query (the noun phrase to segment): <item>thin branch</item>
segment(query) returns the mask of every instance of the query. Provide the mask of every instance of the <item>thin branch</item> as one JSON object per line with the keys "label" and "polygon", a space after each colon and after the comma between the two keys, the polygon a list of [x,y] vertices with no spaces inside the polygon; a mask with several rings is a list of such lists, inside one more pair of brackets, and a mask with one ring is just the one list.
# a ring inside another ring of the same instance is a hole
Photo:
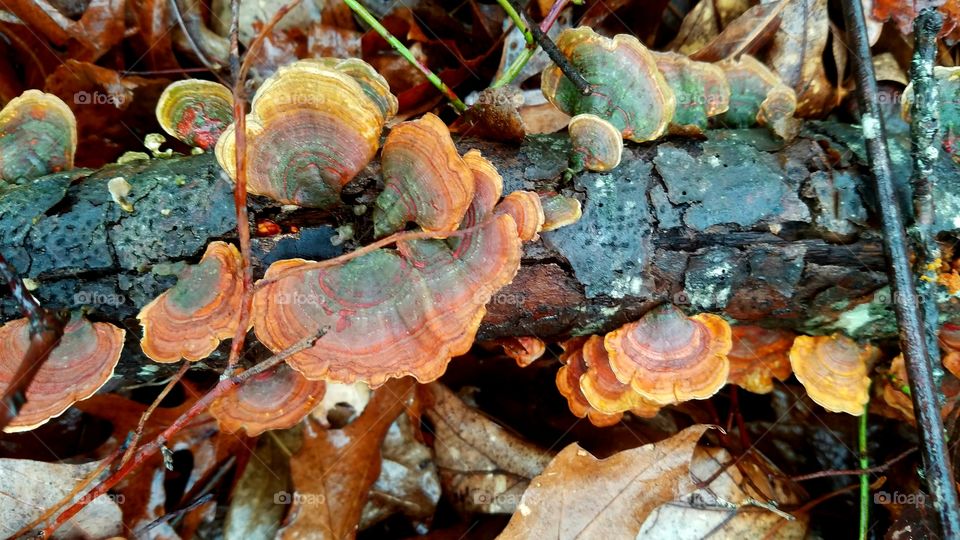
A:
{"label": "thin branch", "polygon": [[[537,25],[529,25],[529,30],[532,34],[534,39],[538,44],[580,93],[584,95],[590,95],[592,91],[591,85],[583,76],[576,67],[572,65],[559,49],[549,36]],[[516,10],[521,11],[515,0],[507,0]]]}
{"label": "thin branch", "polygon": [[497,0],[498,3],[512,21],[518,30],[520,31],[529,47],[535,47],[536,45],[533,35],[513,5],[507,0]]}
{"label": "thin branch", "polygon": [[905,451],[884,463],[874,467],[851,470],[833,470],[819,471],[815,473],[790,477],[791,481],[798,482],[811,480],[821,478],[839,476],[849,476],[879,473],[884,471],[890,467],[918,450],[918,447],[914,447]]}
{"label": "thin branch", "polygon": [[[510,64],[498,80],[491,84],[491,88],[498,88],[508,85],[518,77],[531,58],[532,58],[540,48],[530,33],[531,39],[527,41],[527,46],[515,60]],[[570,2],[570,0],[556,0],[547,16],[540,24],[540,30],[546,34],[550,30],[562,11]],[[514,22],[522,32],[526,30],[525,37],[529,31],[525,25],[518,26],[524,22],[515,20]],[[497,0],[504,4],[510,5],[506,0]]]}
{"label": "thin branch", "polygon": [[191,365],[189,361],[184,361],[183,364],[175,375],[169,379],[166,385],[143,414],[142,414],[135,431],[131,436],[129,446],[127,450],[124,454],[120,464],[122,466],[128,461],[139,442],[140,438],[142,437],[145,426],[150,417],[159,405],[179,382],[189,369]]}
{"label": "thin branch", "polygon": [[960,510],[949,457],[945,447],[943,426],[940,416],[938,394],[934,386],[923,321],[914,280],[910,266],[902,217],[893,182],[882,114],[864,17],[863,6],[860,0],[844,0],[842,4],[857,85],[857,93],[864,131],[869,165],[873,173],[876,196],[881,216],[884,248],[888,258],[888,273],[894,296],[899,299],[894,306],[900,330],[900,346],[905,358],[925,465],[925,480],[945,538],[960,538]]}

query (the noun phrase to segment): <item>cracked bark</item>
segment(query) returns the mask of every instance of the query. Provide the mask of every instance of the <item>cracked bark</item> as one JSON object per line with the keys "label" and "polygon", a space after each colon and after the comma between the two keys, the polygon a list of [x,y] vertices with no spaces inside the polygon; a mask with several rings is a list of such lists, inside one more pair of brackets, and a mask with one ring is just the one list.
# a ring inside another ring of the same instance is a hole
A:
{"label": "cracked bark", "polygon": [[[493,296],[479,334],[481,340],[524,334],[555,340],[582,333],[609,331],[667,300],[692,312],[715,311],[733,320],[819,333],[843,330],[857,338],[895,338],[896,330],[871,195],[863,178],[863,147],[857,127],[831,123],[810,123],[803,136],[785,147],[760,130],[715,131],[708,140],[674,139],[627,148],[621,166],[609,174],[583,173],[564,185],[561,180],[568,144],[564,136],[535,137],[519,147],[474,140],[460,141],[461,150],[477,148],[501,170],[507,190],[559,191],[583,201],[584,217],[578,224],[547,233],[526,247],[523,264],[514,282]],[[89,309],[91,318],[110,321],[128,329],[128,341],[118,373],[124,381],[143,380],[165,369],[143,359],[139,351],[136,311],[172,284],[181,264],[198,260],[209,240],[235,238],[231,186],[210,154],[152,161],[53,175],[0,194],[0,251],[21,273],[40,284],[34,292],[45,306]],[[378,191],[378,165],[374,162],[343,193],[347,205],[331,213],[302,210],[288,212],[256,196],[251,205],[252,218],[276,220],[286,232],[295,223],[300,232],[254,239],[255,275],[276,259],[296,257],[323,260],[343,251],[331,242],[339,226],[350,225],[356,233],[345,249],[370,241],[369,213],[357,216],[358,205],[369,208]],[[939,203],[932,227],[944,241],[953,237],[960,214],[960,167],[946,159],[938,163],[934,197]],[[910,201],[909,141],[894,129],[892,146],[902,145],[904,159],[895,161],[903,202]],[[119,175],[131,182],[134,212],[126,213],[113,201],[105,184]],[[2,320],[19,317],[12,302],[5,298],[0,307]],[[943,317],[956,313],[955,301],[943,293]]]}

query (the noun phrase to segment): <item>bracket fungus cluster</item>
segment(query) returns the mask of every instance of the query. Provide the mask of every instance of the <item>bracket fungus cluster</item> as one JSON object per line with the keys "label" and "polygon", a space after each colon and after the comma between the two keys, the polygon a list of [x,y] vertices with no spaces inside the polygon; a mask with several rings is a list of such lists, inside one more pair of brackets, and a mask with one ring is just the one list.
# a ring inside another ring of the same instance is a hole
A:
{"label": "bracket fungus cluster", "polygon": [[[248,190],[252,193],[266,196],[285,204],[326,209],[338,202],[341,189],[367,165],[378,149],[381,132],[386,122],[397,111],[397,102],[385,80],[371,67],[360,60],[309,59],[295,62],[280,68],[262,84],[254,96],[247,119]],[[217,142],[215,150],[218,161],[231,178],[236,179],[236,124],[231,124]]]}
{"label": "bracket fungus cluster", "polygon": [[227,87],[215,82],[197,79],[189,79],[172,83],[165,88],[158,101],[155,112],[157,120],[165,132],[188,145],[206,150],[213,148],[222,134],[233,121],[233,112],[232,93]]}
{"label": "bracket fungus cluster", "polygon": [[726,383],[729,370],[728,354],[732,346],[730,325],[721,317],[710,314],[700,314],[689,317],[672,304],[664,304],[646,313],[640,320],[630,323],[606,335],[605,344],[611,367],[620,381],[631,385],[634,391],[652,402],[664,405],[711,397]]}
{"label": "bracket fungus cluster", "polygon": [[728,382],[754,393],[763,394],[773,391],[773,378],[783,381],[790,377],[792,370],[790,363],[789,353],[796,335],[787,330],[771,329],[748,325],[732,326],[732,347],[728,355],[730,366]]}
{"label": "bracket fungus cluster", "polygon": [[245,431],[247,436],[254,437],[268,430],[291,428],[313,411],[321,402],[325,394],[326,386],[325,382],[308,380],[286,364],[281,363],[273,369],[257,375],[238,387],[233,391],[225,394],[211,403],[210,412],[217,420],[221,429],[232,432]]}
{"label": "bracket fungus cluster", "polygon": [[571,167],[572,171],[587,170],[601,172],[612,170],[618,166],[621,160],[623,151],[623,142],[620,131],[613,124],[602,118],[593,114],[585,113],[576,115],[569,121],[568,131],[572,146]]}
{"label": "bracket fungus cluster", "polygon": [[870,344],[862,345],[840,333],[828,336],[797,336],[789,353],[790,363],[797,378],[804,387],[812,400],[830,412],[844,412],[856,416],[862,415],[869,398],[870,380],[868,374],[870,365],[879,355],[879,350]]}
{"label": "bracket fungus cluster", "polygon": [[567,400],[569,411],[579,418],[586,418],[594,425],[598,427],[606,427],[614,425],[620,422],[623,416],[622,412],[608,414],[595,409],[587,399],[581,388],[581,380],[588,370],[583,355],[583,347],[586,342],[587,337],[575,337],[561,344],[564,351],[559,358],[562,364],[556,375],[556,385],[558,390]]}
{"label": "bracket fungus cluster", "polygon": [[528,191],[518,190],[510,193],[499,202],[494,209],[494,214],[507,214],[512,216],[516,225],[518,235],[521,241],[526,242],[533,241],[537,239],[545,221],[545,217],[538,194]]}
{"label": "bracket fungus cluster", "polygon": [[799,122],[794,116],[797,106],[796,92],[781,80],[778,75],[752,56],[743,55],[737,60],[729,59],[718,63],[725,73],[730,89],[730,101],[728,110],[719,118],[727,125],[735,128],[750,127],[757,124],[766,126],[781,138],[789,140],[795,137],[799,130]]}
{"label": "bracket fungus cluster", "polygon": [[77,142],[76,118],[70,108],[57,96],[36,90],[28,90],[12,100],[0,111],[0,182],[19,183],[47,174],[72,169]]}
{"label": "bracket fungus cluster", "polygon": [[633,391],[631,385],[620,382],[610,365],[609,355],[604,346],[604,339],[600,336],[590,336],[583,346],[583,359],[586,367],[586,371],[579,381],[581,391],[586,399],[594,409],[606,414],[615,414],[629,411],[638,416],[648,418],[655,416],[662,409],[660,405],[645,398],[641,395]]}
{"label": "bracket fungus cluster", "polygon": [[672,89],[676,100],[676,108],[669,127],[670,134],[691,135],[698,135],[703,133],[710,118],[726,112],[730,105],[731,88],[723,71],[720,67],[710,63],[694,61],[685,55],[672,52],[655,52],[654,56],[657,66]]}
{"label": "bracket fungus cluster", "polygon": [[498,340],[497,342],[508,356],[515,360],[518,366],[523,367],[527,367],[535,361],[543,356],[546,351],[546,343],[537,337],[529,336],[522,336]]}
{"label": "bracket fungus cluster", "polygon": [[[938,110],[939,132],[943,147],[955,160],[960,161],[960,66],[950,67],[934,66],[934,76],[939,97]],[[914,99],[914,92],[912,81],[904,90],[902,97],[902,117],[909,122],[911,115],[911,109]]]}
{"label": "bracket fungus cluster", "polygon": [[[60,341],[37,372],[26,392],[27,401],[16,418],[5,428],[4,432],[15,432],[31,430],[60,415],[76,402],[90,397],[110,379],[121,355],[126,331],[107,323],[91,322],[78,313],[74,313],[64,328],[64,333]],[[29,319],[16,319],[0,327],[0,391],[10,385],[30,344]]]}
{"label": "bracket fungus cluster", "polygon": [[541,231],[550,231],[578,222],[582,215],[582,207],[580,201],[574,198],[554,193],[549,193],[545,194],[540,194],[541,203],[541,207],[544,213],[544,223]]}
{"label": "bracket fungus cluster", "polygon": [[189,266],[180,274],[177,284],[143,307],[137,316],[143,329],[141,347],[145,355],[158,362],[167,363],[176,362],[183,358],[193,362],[207,357],[218,347],[221,340],[234,337],[236,331],[237,315],[242,298],[242,260],[237,248],[220,240],[209,244],[199,264]]}

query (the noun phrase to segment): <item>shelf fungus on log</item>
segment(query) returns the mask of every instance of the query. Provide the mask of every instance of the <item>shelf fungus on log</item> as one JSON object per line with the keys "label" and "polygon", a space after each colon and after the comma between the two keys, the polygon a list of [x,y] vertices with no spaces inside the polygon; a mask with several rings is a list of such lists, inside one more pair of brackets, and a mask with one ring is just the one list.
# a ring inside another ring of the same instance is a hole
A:
{"label": "shelf fungus on log", "polygon": [[325,381],[310,381],[286,364],[279,364],[276,368],[257,375],[235,389],[212,402],[210,412],[217,420],[221,429],[231,432],[245,431],[247,436],[254,437],[268,430],[291,428],[313,411],[321,402],[325,393],[326,385]]}
{"label": "shelf fungus on log", "polygon": [[731,365],[727,381],[756,394],[765,394],[773,391],[773,377],[783,382],[792,374],[789,353],[796,335],[788,330],[770,329],[749,325],[732,326],[732,347],[728,356]]}
{"label": "shelf fungus on log", "polygon": [[794,373],[813,401],[832,412],[844,412],[856,416],[862,415],[869,398],[870,380],[868,376],[869,366],[879,355],[879,350],[870,344],[862,345],[840,333],[827,336],[797,336],[789,353],[790,360]]}
{"label": "shelf fungus on log", "polygon": [[77,143],[77,130],[75,116],[69,107],[57,96],[36,90],[28,90],[12,100],[0,111],[0,181],[18,184],[47,174],[72,169]]}
{"label": "shelf fungus on log", "polygon": [[471,227],[478,224],[481,219],[494,210],[501,197],[503,189],[503,179],[493,164],[488,160],[477,150],[470,150],[463,155],[463,160],[472,173],[474,181],[474,196],[461,224],[462,228]]}
{"label": "shelf fungus on log", "polygon": [[494,209],[494,214],[508,214],[513,217],[516,224],[518,237],[525,243],[536,240],[545,220],[544,214],[538,194],[530,191],[517,190],[510,193],[499,202]]}
{"label": "shelf fungus on log", "polygon": [[515,360],[518,366],[523,367],[527,367],[535,361],[543,356],[546,351],[546,344],[538,338],[530,336],[523,336],[497,340],[497,343],[502,346],[504,352],[510,357]]}
{"label": "shelf fungus on log", "polygon": [[623,140],[619,130],[610,122],[596,115],[587,113],[574,116],[568,124],[568,131],[572,146],[571,159],[571,169],[577,172],[583,170],[602,172],[609,171],[617,167],[621,161],[623,150]]}
{"label": "shelf fungus on log", "polygon": [[155,113],[158,122],[165,132],[188,145],[206,150],[213,149],[221,135],[233,121],[233,110],[232,93],[227,87],[215,82],[197,79],[189,79],[175,82],[165,88],[158,101]]}
{"label": "shelf fungus on log", "polygon": [[253,314],[256,336],[272,351],[279,352],[325,327],[330,331],[311,348],[290,357],[288,363],[309,378],[349,383],[360,381],[376,386],[391,378],[411,375],[424,383],[442,376],[451,358],[465,353],[471,346],[491,295],[512,280],[519,267],[521,248],[512,216],[493,216],[481,228],[457,238],[402,242],[398,250],[380,249],[332,267],[310,269],[310,262],[302,259],[284,260],[271,264],[264,277],[265,284],[255,293]]}
{"label": "shelf fungus on log", "polygon": [[619,381],[610,366],[608,353],[604,347],[604,339],[600,336],[590,336],[583,346],[582,356],[587,370],[580,378],[580,388],[584,396],[593,408],[605,414],[615,414],[630,411],[640,417],[651,418],[657,415],[661,408],[659,404],[653,402],[633,391],[632,387]]}
{"label": "shelf fungus on log", "polygon": [[556,45],[591,85],[592,92],[588,95],[581,94],[556,65],[550,65],[542,74],[541,88],[545,97],[562,111],[570,116],[589,113],[609,121],[620,130],[623,138],[636,142],[652,141],[664,134],[674,114],[675,100],[672,90],[658,69],[652,54],[638,39],[630,35],[620,34],[611,39],[599,35],[586,25],[577,28],[564,30],[557,38]]}
{"label": "shelf fungus on log", "polygon": [[[298,61],[280,68],[260,86],[252,100],[251,113],[247,115],[247,139],[248,189],[251,193],[267,196],[281,203],[316,208],[328,208],[338,203],[341,189],[363,169],[376,153],[384,124],[396,111],[397,100],[389,93],[387,83],[372,72],[358,68],[356,60],[335,62],[320,59]],[[216,159],[232,179],[236,178],[236,149],[235,124],[231,124],[216,143]]]}
{"label": "shelf fungus on log", "polygon": [[[938,108],[939,118],[939,133],[942,143],[943,149],[956,160],[960,162],[960,66],[952,67],[934,66],[934,72],[939,98]],[[902,115],[905,120],[910,121],[914,95],[913,85],[911,81],[904,90],[902,97]]]}
{"label": "shelf fungus on log", "polygon": [[673,92],[676,100],[676,109],[668,130],[671,134],[684,135],[700,135],[708,128],[708,119],[728,111],[730,104],[730,86],[722,69],[711,63],[694,61],[685,55],[673,52],[653,52],[657,65]]}
{"label": "shelf fungus on log", "polygon": [[586,342],[587,337],[575,337],[561,344],[564,351],[559,358],[563,364],[557,372],[555,381],[558,391],[566,398],[569,410],[578,418],[586,418],[594,425],[598,427],[606,427],[614,425],[620,422],[622,418],[622,413],[607,414],[593,408],[581,389],[581,380],[587,369],[583,356],[583,346]]}
{"label": "shelf fungus on log", "polygon": [[[125,331],[111,324],[98,322],[92,323],[78,313],[74,313],[65,327],[62,339],[50,353],[45,363],[40,367],[26,392],[26,402],[17,417],[5,428],[4,432],[17,432],[31,430],[60,415],[76,402],[90,397],[110,379],[121,355],[124,342]],[[9,386],[30,344],[28,319],[16,319],[0,327],[0,391]]]}
{"label": "shelf fungus on log", "polygon": [[235,335],[241,300],[242,277],[240,253],[233,245],[220,241],[216,241],[209,244],[199,264],[188,266],[180,275],[176,284],[142,308],[137,317],[143,329],[143,336],[140,342],[144,354],[155,361],[163,363],[177,362],[182,358],[195,361],[208,357],[218,346],[221,340],[231,338]]}
{"label": "shelf fungus on log", "polygon": [[730,59],[717,63],[723,70],[730,87],[730,100],[728,110],[718,118],[723,125],[734,128],[746,128],[757,124],[766,126],[775,134],[785,140],[792,140],[799,132],[799,120],[793,117],[797,106],[796,94],[793,89],[783,83],[779,77],[762,63],[750,55],[742,55],[738,61]]}
{"label": "shelf fungus on log", "polygon": [[717,315],[701,314],[688,317],[672,304],[664,304],[648,312],[639,320],[625,325],[605,336],[605,347],[609,354],[611,368],[621,382],[630,384],[635,391],[649,400],[662,405],[674,404],[694,399],[705,399],[712,396],[726,383],[729,370],[728,354],[731,348],[731,330],[727,322]]}
{"label": "shelf fungus on log", "polygon": [[375,235],[379,237],[398,231],[411,221],[428,231],[454,230],[461,221],[474,196],[474,174],[459,154],[446,125],[435,115],[429,113],[417,120],[404,122],[393,128],[387,137],[382,151],[381,166],[385,187],[377,199],[374,214]]}
{"label": "shelf fungus on log", "polygon": [[551,231],[578,222],[582,215],[582,209],[580,201],[574,198],[554,193],[546,193],[540,194],[541,202],[541,207],[544,213],[544,223],[542,228],[542,232]]}

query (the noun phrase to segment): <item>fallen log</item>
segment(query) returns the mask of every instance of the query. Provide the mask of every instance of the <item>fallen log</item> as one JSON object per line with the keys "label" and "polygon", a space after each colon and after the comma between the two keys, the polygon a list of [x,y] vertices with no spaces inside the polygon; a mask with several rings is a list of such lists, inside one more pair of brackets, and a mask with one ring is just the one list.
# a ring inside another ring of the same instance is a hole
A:
{"label": "fallen log", "polygon": [[[492,296],[479,335],[480,340],[530,334],[553,341],[575,334],[607,332],[662,302],[672,302],[691,312],[718,312],[733,320],[819,333],[841,330],[857,338],[884,339],[897,334],[873,201],[865,177],[863,143],[857,126],[827,122],[808,124],[802,137],[786,145],[773,139],[763,130],[717,130],[704,140],[674,138],[626,148],[622,164],[610,173],[581,173],[564,182],[569,143],[564,135],[531,137],[520,147],[476,140],[461,140],[460,149],[478,148],[504,176],[505,192],[520,189],[561,192],[583,201],[583,217],[577,224],[546,233],[526,247],[522,266],[513,283]],[[61,173],[0,192],[0,253],[37,286],[33,293],[47,306],[88,309],[90,318],[115,322],[129,331],[120,373],[124,377],[144,378],[156,370],[139,352],[139,327],[135,318],[138,309],[174,283],[180,266],[197,260],[210,240],[236,238],[231,184],[210,154],[128,162],[98,170]],[[285,209],[262,198],[252,197],[251,228],[267,219],[280,226],[282,234],[254,238],[256,276],[275,260],[294,257],[325,259],[371,241],[370,207],[381,186],[377,163],[373,163],[344,190],[345,206],[330,213]],[[941,156],[934,196],[937,206],[933,229],[947,242],[960,229],[960,166]],[[909,212],[909,141],[893,128],[891,145],[903,208]],[[120,177],[129,182],[132,213],[123,209],[108,188],[109,180]],[[956,299],[944,290],[940,297],[944,318],[957,313]],[[0,315],[4,321],[20,316],[11,300],[3,299]]]}

